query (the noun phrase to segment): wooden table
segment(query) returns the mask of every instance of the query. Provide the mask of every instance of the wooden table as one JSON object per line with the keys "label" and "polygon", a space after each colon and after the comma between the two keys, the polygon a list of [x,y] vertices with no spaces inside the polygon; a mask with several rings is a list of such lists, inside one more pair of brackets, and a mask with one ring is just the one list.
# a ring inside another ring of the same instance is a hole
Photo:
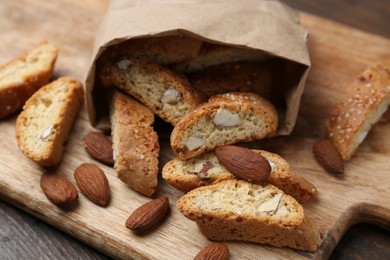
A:
{"label": "wooden table", "polygon": [[[106,256],[43,222],[0,200],[0,259],[23,259],[40,257],[46,259],[67,259],[71,258],[84,259],[88,258],[99,259],[106,259]],[[388,25],[390,24],[390,5],[384,3],[387,1],[357,1],[349,6],[347,1],[306,1],[294,0],[288,2],[295,7],[304,11],[317,14],[389,37]],[[363,254],[372,258],[389,255],[390,242],[388,233],[380,229],[374,232],[370,227],[364,226],[360,228],[355,228],[345,236],[347,240],[335,250],[334,257],[339,257],[345,255],[355,255]],[[60,17],[42,17],[42,23],[58,23],[58,37],[64,37],[66,30],[72,30],[72,28],[62,27],[61,19],[67,19],[67,12],[80,12],[79,26],[83,26],[83,19],[94,19],[88,23],[98,23],[99,15],[88,17],[82,17],[82,9],[86,8],[97,14],[103,14],[109,1],[100,1],[98,5],[94,0],[83,1],[69,0],[63,2],[63,9]],[[0,9],[1,19],[11,19],[26,27],[24,31],[29,32],[28,27],[29,10],[40,10],[36,5],[42,1],[19,1],[3,0]],[[86,51],[82,55],[88,60],[94,32],[92,27],[87,35],[80,35],[80,48]],[[31,37],[31,43],[35,43],[34,34],[38,28],[30,28],[31,36],[27,32],[25,38]],[[5,61],[13,56],[13,53],[1,53],[1,62]],[[15,27],[5,28],[11,34],[18,33],[18,23]],[[15,48],[12,52],[17,53],[17,49],[21,50],[25,47],[14,41]],[[10,45],[6,38],[2,39],[3,44]],[[48,0],[45,8],[51,8]],[[357,241],[356,237],[368,238]],[[66,53],[70,51],[66,49],[62,51]],[[58,3],[51,5],[58,7]],[[81,73],[75,76],[81,77]],[[336,10],[336,12],[329,11]]]}

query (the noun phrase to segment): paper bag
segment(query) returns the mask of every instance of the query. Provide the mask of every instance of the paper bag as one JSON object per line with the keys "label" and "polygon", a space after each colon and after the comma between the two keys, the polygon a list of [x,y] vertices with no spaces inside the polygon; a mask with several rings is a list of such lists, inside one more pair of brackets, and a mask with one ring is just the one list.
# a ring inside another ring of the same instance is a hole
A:
{"label": "paper bag", "polygon": [[96,84],[96,62],[103,52],[110,47],[128,40],[143,37],[160,37],[176,35],[184,35],[203,42],[220,44],[261,51],[277,59],[276,76],[281,84],[277,90],[282,102],[276,101],[276,105],[279,115],[279,127],[277,135],[286,135],[291,133],[296,121],[301,97],[310,66],[310,60],[306,44],[309,33],[297,23],[298,19],[296,13],[284,5],[277,1],[241,0],[217,0],[213,1],[199,0],[113,0],[106,15],[101,23],[96,37],[91,64],[86,79],[86,104],[89,118],[92,125],[99,128],[103,128],[108,109],[104,104],[104,96]]}

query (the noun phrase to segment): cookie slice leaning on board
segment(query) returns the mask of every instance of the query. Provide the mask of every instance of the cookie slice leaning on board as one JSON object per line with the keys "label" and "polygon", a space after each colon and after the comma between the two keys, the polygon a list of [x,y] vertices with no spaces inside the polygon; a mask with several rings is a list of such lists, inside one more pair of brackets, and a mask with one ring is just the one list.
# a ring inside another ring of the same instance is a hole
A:
{"label": "cookie slice leaning on board", "polygon": [[183,75],[177,74],[155,63],[138,60],[132,60],[128,58],[123,58],[113,63],[109,63],[105,65],[100,76],[105,82],[111,82],[117,87],[139,100],[164,120],[174,125],[188,112],[195,108],[199,104],[206,100],[206,96],[202,93],[192,88],[189,82]]}
{"label": "cookie slice leaning on board", "polygon": [[44,40],[43,42],[38,45],[17,58],[0,67],[0,118],[5,117],[14,113],[21,109],[28,98],[41,87],[47,84],[52,74],[55,62],[58,54],[58,50],[57,46]]}
{"label": "cookie slice leaning on board", "polygon": [[345,161],[350,160],[355,153],[358,147],[363,141],[374,124],[376,124],[389,107],[390,101],[390,65],[386,66],[381,64],[376,64],[364,71],[351,85],[347,90],[347,93],[334,110],[328,123],[326,136],[336,147]]}
{"label": "cookie slice leaning on board", "polygon": [[62,77],[41,88],[30,97],[24,105],[23,110],[17,118],[16,123],[16,136],[18,144],[23,153],[30,159],[43,166],[50,166],[58,164],[62,159],[64,151],[64,145],[68,138],[72,126],[83,100],[84,91],[81,83],[74,78]]}
{"label": "cookie slice leaning on board", "polygon": [[159,145],[157,133],[153,129],[152,125],[154,121],[154,115],[152,111],[126,94],[116,91],[113,95],[110,106],[110,112],[111,132],[113,144],[114,158],[114,168],[117,173],[119,179],[121,180],[134,190],[149,197],[153,195],[156,191],[158,183],[158,167]]}
{"label": "cookie slice leaning on board", "polygon": [[174,128],[171,135],[171,145],[173,150],[178,158],[185,160],[198,156],[208,151],[214,150],[218,146],[240,142],[258,140],[275,135],[278,124],[278,114],[271,102],[253,93],[241,92],[232,92],[227,94],[216,95],[210,98],[207,103],[202,104],[192,111],[184,116]]}
{"label": "cookie slice leaning on board", "polygon": [[[162,176],[169,183],[176,188],[186,193],[187,192],[201,186],[210,185],[228,179],[235,179],[234,175],[220,163],[214,152],[209,152],[198,157],[184,161],[177,158],[166,163],[162,170]],[[271,173],[267,181],[271,184],[282,190],[287,194],[295,198],[298,202],[303,203],[305,202],[317,192],[315,186],[301,176],[294,174],[289,165],[283,158],[276,154],[262,150],[251,150],[254,151],[267,159],[271,166]]]}
{"label": "cookie slice leaning on board", "polygon": [[286,246],[296,249],[311,251],[315,251],[321,242],[321,235],[319,229],[309,220],[300,204],[293,198],[272,185],[261,185],[249,183],[241,180],[226,180],[215,184],[194,189],[179,199],[177,203],[177,207],[182,214],[188,218],[196,222],[202,234],[212,241],[237,240],[269,244],[278,247],[282,247]]}

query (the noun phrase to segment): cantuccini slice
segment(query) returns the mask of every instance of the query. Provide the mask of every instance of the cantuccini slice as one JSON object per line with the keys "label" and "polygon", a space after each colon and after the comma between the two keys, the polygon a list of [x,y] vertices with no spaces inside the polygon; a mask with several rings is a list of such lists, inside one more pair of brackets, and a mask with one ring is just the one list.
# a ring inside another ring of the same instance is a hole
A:
{"label": "cantuccini slice", "polygon": [[158,137],[152,126],[154,119],[154,115],[152,111],[126,94],[116,91],[113,95],[111,102],[110,109],[111,132],[113,144],[114,158],[115,161],[114,168],[117,173],[119,178],[131,188],[136,191],[149,197],[153,195],[156,191],[158,183],[158,164],[159,148]]}
{"label": "cantuccini slice", "polygon": [[251,63],[237,62],[235,63],[230,63],[211,66],[195,73],[188,75],[190,81],[192,86],[209,96],[230,92],[238,91],[245,92],[252,92],[269,99],[271,95],[271,85],[272,81],[271,74],[261,63]]}
{"label": "cantuccini slice", "polygon": [[25,104],[21,113],[18,117],[16,123],[16,136],[18,144],[23,153],[30,159],[43,166],[51,166],[59,163],[63,157],[64,149],[64,145],[68,138],[74,120],[78,112],[83,99],[83,88],[80,82],[72,78],[62,77],[41,88],[30,97]]}
{"label": "cantuccini slice", "polygon": [[184,35],[171,35],[173,36],[151,37],[147,37],[131,39],[115,45],[107,47],[106,51],[102,55],[98,60],[98,66],[102,65],[109,61],[115,60],[121,57],[131,57],[134,59],[142,60],[152,62],[163,65],[168,65],[168,64],[184,62],[191,60],[197,57],[200,51],[203,42]]}
{"label": "cantuccini slice", "polygon": [[363,141],[374,124],[378,122],[381,117],[387,110],[390,103],[390,68],[380,64],[377,64],[365,70],[359,78],[357,78],[347,90],[347,93],[337,106],[333,112],[328,123],[326,136],[336,147],[344,160],[350,160],[355,153],[358,147]]}
{"label": "cantuccini slice", "polygon": [[47,84],[51,76],[58,52],[57,46],[51,43],[44,41],[34,48],[28,51],[19,57],[0,67],[0,118],[4,117],[16,112],[21,109],[28,98],[41,87]]}
{"label": "cantuccini slice", "polygon": [[193,111],[184,116],[174,128],[171,135],[171,145],[178,158],[185,160],[192,158],[214,149],[219,146],[240,142],[257,140],[272,136],[275,134],[278,124],[278,116],[275,107],[267,100],[253,93],[239,92],[232,92],[211,97],[208,102],[199,106]]}
{"label": "cantuccini slice", "polygon": [[183,75],[177,74],[155,63],[127,58],[121,58],[117,62],[106,64],[101,75],[105,82],[111,82],[116,86],[137,99],[159,116],[164,120],[174,125],[188,112],[195,108],[199,104],[205,100],[205,95],[191,87],[189,82]]}
{"label": "cantuccini slice", "polygon": [[241,62],[262,62],[269,59],[271,55],[269,55],[264,52],[256,50],[241,48],[234,47],[226,45],[213,44],[209,43],[204,43],[201,48],[198,56],[195,58],[188,61],[182,62],[175,65],[175,70],[186,73],[192,73],[203,69],[211,66],[228,63]]}
{"label": "cantuccini slice", "polygon": [[[162,173],[163,178],[176,188],[186,193],[187,192],[201,186],[210,185],[221,181],[236,178],[233,174],[220,163],[214,152],[209,152],[198,157],[184,161],[177,158],[167,162],[163,168]],[[303,203],[307,201],[311,197],[316,194],[317,190],[314,185],[302,177],[294,173],[291,169],[287,161],[277,154],[262,150],[251,150],[264,157],[268,160],[272,168],[271,173],[267,181],[268,183],[272,184],[287,194],[295,198],[298,202]]]}
{"label": "cantuccini slice", "polygon": [[282,247],[286,246],[296,249],[311,251],[315,251],[321,242],[321,235],[318,228],[309,220],[300,204],[293,198],[270,184],[264,186],[250,183],[240,180],[226,180],[215,184],[198,188],[191,191],[179,199],[176,206],[183,215],[196,222],[201,231],[208,239],[217,241],[230,240],[241,240],[269,244],[278,247]]}

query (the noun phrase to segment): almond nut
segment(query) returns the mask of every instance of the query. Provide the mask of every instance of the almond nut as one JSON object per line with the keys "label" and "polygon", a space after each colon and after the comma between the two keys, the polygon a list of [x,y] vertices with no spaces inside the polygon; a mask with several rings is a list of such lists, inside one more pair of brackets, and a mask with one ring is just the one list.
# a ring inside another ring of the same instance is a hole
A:
{"label": "almond nut", "polygon": [[263,212],[269,214],[274,214],[279,207],[280,202],[283,196],[283,194],[276,194],[275,196],[268,200],[262,203],[257,209],[259,212]]}
{"label": "almond nut", "polygon": [[160,99],[160,100],[163,104],[167,103],[168,104],[175,104],[179,101],[180,97],[180,95],[179,91],[174,88],[168,88],[162,95]]}
{"label": "almond nut", "polygon": [[188,140],[186,144],[187,149],[190,151],[194,150],[204,145],[205,141],[203,138],[196,136],[191,136]]}
{"label": "almond nut", "polygon": [[169,201],[167,197],[161,197],[148,202],[144,204],[135,210],[129,217],[125,223],[126,227],[136,232],[142,233],[143,232],[148,231],[157,224],[165,217],[168,212],[169,208]]}
{"label": "almond nut", "polygon": [[214,259],[223,260],[227,260],[229,257],[229,249],[225,244],[221,243],[211,243],[200,251],[195,257],[194,260],[209,260]]}
{"label": "almond nut", "polygon": [[83,141],[84,147],[87,153],[92,157],[110,166],[114,165],[113,153],[112,144],[110,140],[105,136],[102,134],[98,132],[91,132],[84,136]]}
{"label": "almond nut", "polygon": [[124,59],[122,60],[117,63],[117,67],[122,70],[126,70],[127,69],[132,65],[132,61],[127,59]]}
{"label": "almond nut", "polygon": [[65,207],[66,208],[74,205],[77,200],[78,196],[78,192],[74,186],[69,180],[62,176],[55,173],[46,173],[41,176],[40,183],[41,188],[47,198],[53,203],[61,207]]}
{"label": "almond nut", "polygon": [[267,180],[271,172],[271,167],[269,161],[265,158],[257,153],[246,148],[235,146],[228,145],[216,148],[215,153],[218,159],[225,168],[226,168],[234,175],[238,178],[253,183],[260,184],[266,180]]}
{"label": "almond nut", "polygon": [[83,194],[90,200],[96,204],[102,206],[107,206],[109,202],[110,198],[110,190],[107,178],[103,171],[99,167],[94,164],[90,163],[84,163],[75,169],[74,176],[77,184]]}
{"label": "almond nut", "polygon": [[322,139],[315,142],[313,146],[313,153],[315,157],[318,162],[327,172],[337,174],[343,174],[344,172],[344,167],[343,160],[339,152],[335,146],[332,142],[326,139]]}
{"label": "almond nut", "polygon": [[202,167],[198,172],[197,174],[200,179],[206,179],[210,178],[209,173],[208,175],[208,171],[214,167],[212,163],[209,161],[205,161],[207,162],[202,162]]}
{"label": "almond nut", "polygon": [[52,133],[53,132],[53,128],[51,127],[49,127],[45,129],[41,132],[40,139],[43,141],[48,141],[48,139]]}
{"label": "almond nut", "polygon": [[231,113],[231,112],[225,109],[218,109],[215,113],[212,119],[213,123],[217,126],[227,127],[232,126],[236,126],[240,124],[240,118],[238,114]]}

